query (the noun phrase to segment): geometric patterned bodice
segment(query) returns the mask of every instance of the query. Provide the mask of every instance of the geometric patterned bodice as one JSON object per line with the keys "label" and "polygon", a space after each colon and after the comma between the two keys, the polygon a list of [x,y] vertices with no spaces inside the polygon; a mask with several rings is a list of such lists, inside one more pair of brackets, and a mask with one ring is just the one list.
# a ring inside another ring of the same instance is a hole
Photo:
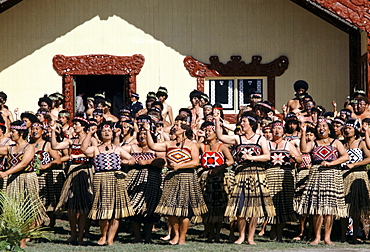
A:
{"label": "geometric patterned bodice", "polygon": [[177,164],[179,164],[193,160],[192,159],[191,154],[191,150],[185,147],[181,148],[171,147],[167,149],[167,159],[169,162],[173,162]]}
{"label": "geometric patterned bodice", "polygon": [[[72,143],[71,148],[70,146],[71,151],[71,155],[79,155],[84,153],[81,150],[81,146],[80,144]],[[87,157],[79,157],[77,158],[73,158],[72,160],[72,164],[80,164],[88,162],[92,161],[91,160],[91,159]]]}
{"label": "geometric patterned bodice", "polygon": [[205,151],[206,149],[206,145],[204,145],[204,149],[202,154],[201,157],[201,166],[204,168],[212,169],[225,163],[225,158],[223,152],[219,151],[220,148],[222,144],[221,142],[217,147],[216,151]]}
{"label": "geometric patterned bodice", "polygon": [[116,153],[112,152],[110,153],[100,153],[94,157],[94,167],[96,172],[105,171],[116,171],[121,169],[121,164],[120,166],[121,161],[120,156]]}
{"label": "geometric patterned bodice", "polygon": [[51,161],[51,157],[49,153],[50,152],[47,152],[43,150],[38,150],[37,152],[36,150],[35,156],[38,156],[40,160],[42,165],[45,165],[50,163]]}
{"label": "geometric patterned bodice", "polygon": [[312,163],[315,164],[313,165],[319,164],[323,161],[327,161],[330,162],[339,158],[339,154],[338,150],[334,147],[332,145],[333,141],[328,145],[318,146],[315,140],[315,145],[316,145],[311,152]]}
{"label": "geometric patterned bodice", "polygon": [[156,154],[153,152],[133,152],[135,153],[131,153],[131,157],[132,156],[135,158],[136,162],[136,163],[140,160],[149,160],[154,159],[156,158]]}
{"label": "geometric patterned bodice", "polygon": [[258,143],[261,137],[261,135],[258,139],[256,143],[244,144],[242,142],[241,136],[239,136],[240,140],[240,144],[236,146],[235,155],[237,163],[248,162],[254,162],[249,160],[245,160],[241,157],[245,154],[248,154],[252,156],[257,156],[261,155],[262,151],[262,147]]}
{"label": "geometric patterned bodice", "polygon": [[299,165],[299,168],[308,168],[312,163],[311,155],[308,153],[302,153],[302,161]]}
{"label": "geometric patterned bodice", "polygon": [[347,164],[350,164],[358,162],[363,160],[363,151],[359,148],[354,148],[352,149],[346,149],[347,152],[349,156],[349,160],[346,162],[341,165],[344,166]]}
{"label": "geometric patterned bodice", "polygon": [[269,161],[270,167],[287,166],[291,166],[289,150],[286,150],[287,141],[285,141],[285,143],[283,147],[283,149],[275,149],[279,146],[277,144],[274,151],[274,149],[272,149],[271,142],[269,142],[270,156],[270,163]]}
{"label": "geometric patterned bodice", "polygon": [[[28,144],[23,148],[21,153],[12,153],[12,147],[15,145],[10,145],[9,149],[9,153],[7,155],[7,170],[21,162],[23,158],[25,148],[30,144]],[[34,169],[32,165],[33,161],[33,159],[21,172],[29,172],[34,171]]]}

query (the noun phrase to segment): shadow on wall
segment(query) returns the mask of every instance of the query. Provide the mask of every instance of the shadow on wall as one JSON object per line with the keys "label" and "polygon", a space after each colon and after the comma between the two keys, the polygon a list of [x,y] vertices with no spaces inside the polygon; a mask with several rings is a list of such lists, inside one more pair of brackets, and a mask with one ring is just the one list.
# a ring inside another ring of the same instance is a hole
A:
{"label": "shadow on wall", "polygon": [[[2,38],[0,50],[1,59],[0,64],[0,72],[35,51],[63,36],[77,27],[97,16],[102,20],[108,20],[109,17],[118,16],[183,55],[191,55],[204,62],[208,62],[210,55],[218,54],[221,61],[227,61],[231,55],[243,55],[243,59],[248,63],[253,54],[263,54],[263,62],[268,62],[278,57],[281,53],[286,51],[286,42],[288,38],[279,40],[278,37],[286,36],[279,31],[276,21],[286,24],[285,30],[291,30],[292,21],[294,21],[294,27],[302,33],[306,29],[297,29],[309,20],[315,18],[306,11],[288,0],[261,1],[253,0],[236,0],[232,1],[218,0],[207,0],[203,1],[193,0],[143,0],[127,1],[117,0],[105,1],[97,0],[55,1],[51,4],[49,0],[23,1],[0,15],[0,23],[10,25],[3,25],[0,34]],[[266,46],[272,43],[266,41],[274,41],[274,48]],[[303,41],[296,39],[294,43],[298,44]],[[299,15],[298,21],[291,15]],[[105,53],[103,49],[93,53]],[[205,15],[206,11],[215,15]],[[82,38],[90,43],[90,38]]]}

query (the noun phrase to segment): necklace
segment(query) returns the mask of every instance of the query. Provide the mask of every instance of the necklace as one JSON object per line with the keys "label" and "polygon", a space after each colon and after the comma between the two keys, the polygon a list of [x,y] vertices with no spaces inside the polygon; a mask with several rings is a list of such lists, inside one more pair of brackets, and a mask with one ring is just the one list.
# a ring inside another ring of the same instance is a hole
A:
{"label": "necklace", "polygon": [[325,143],[328,141],[326,139],[322,139],[322,142]]}
{"label": "necklace", "polygon": [[255,135],[255,133],[250,137],[246,139],[248,140],[252,139]]}
{"label": "necklace", "polygon": [[[108,145],[105,146],[105,151],[109,151],[110,149]],[[111,142],[111,147],[113,150],[113,144]]]}
{"label": "necklace", "polygon": [[211,152],[212,151],[212,147],[216,144],[217,144],[217,142],[213,144],[208,143],[210,144],[208,144],[210,147]]}
{"label": "necklace", "polygon": [[349,143],[349,142],[346,143],[349,150],[350,148],[351,150],[351,145],[353,144],[356,139],[353,140],[353,141]]}
{"label": "necklace", "polygon": [[[185,140],[184,138],[181,142],[181,148],[179,149],[182,149],[184,145]],[[180,142],[176,142],[175,146],[176,145],[178,148],[180,146]],[[175,139],[175,141],[176,141],[176,140]]]}

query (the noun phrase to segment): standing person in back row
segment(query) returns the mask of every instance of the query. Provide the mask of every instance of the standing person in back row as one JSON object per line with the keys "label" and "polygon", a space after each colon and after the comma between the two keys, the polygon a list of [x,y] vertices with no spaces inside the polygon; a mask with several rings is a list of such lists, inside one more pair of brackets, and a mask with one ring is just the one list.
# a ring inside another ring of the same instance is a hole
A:
{"label": "standing person in back row", "polygon": [[168,115],[168,117],[170,125],[173,125],[174,121],[173,120],[173,115],[172,108],[166,101],[168,97],[168,93],[167,88],[163,87],[159,87],[157,92],[156,95],[157,99],[163,104],[163,108],[162,113],[163,121],[165,121]]}
{"label": "standing person in back row", "polygon": [[136,118],[136,114],[142,109],[143,109],[143,106],[141,102],[139,102],[139,95],[136,93],[132,93],[131,98],[130,96],[131,104],[129,106],[130,114],[131,118]]}

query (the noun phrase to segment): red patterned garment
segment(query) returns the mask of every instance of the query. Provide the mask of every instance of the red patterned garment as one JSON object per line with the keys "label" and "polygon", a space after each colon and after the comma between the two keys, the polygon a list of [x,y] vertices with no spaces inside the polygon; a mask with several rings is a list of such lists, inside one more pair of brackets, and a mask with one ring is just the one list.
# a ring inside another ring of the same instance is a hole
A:
{"label": "red patterned garment", "polygon": [[217,150],[213,152],[211,151],[206,152],[205,149],[206,149],[206,145],[204,146],[204,150],[201,156],[201,165],[202,167],[211,169],[221,165],[224,164],[225,160],[224,154],[221,152],[219,150],[222,144],[222,143],[218,145]]}

